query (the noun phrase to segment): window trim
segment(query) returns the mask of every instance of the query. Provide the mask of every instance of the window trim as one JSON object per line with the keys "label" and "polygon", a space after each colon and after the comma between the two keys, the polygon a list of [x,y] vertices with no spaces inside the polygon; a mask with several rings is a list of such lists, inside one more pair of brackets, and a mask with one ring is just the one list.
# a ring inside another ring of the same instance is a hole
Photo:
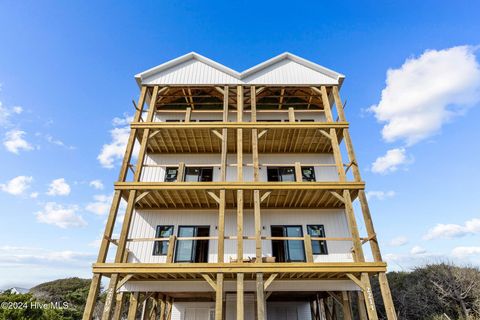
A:
{"label": "window trim", "polygon": [[[312,244],[312,254],[315,255],[328,255],[328,248],[327,241],[325,240],[311,240]],[[307,224],[306,226],[307,230],[307,234],[311,236],[312,238],[312,235],[310,231],[310,227],[317,226],[321,226],[321,227],[323,231],[323,236],[321,237],[326,237],[326,233],[324,224]],[[320,252],[314,252],[314,247],[313,245],[314,241],[319,243]],[[325,250],[325,252],[321,252],[322,244],[323,242],[323,247]]]}
{"label": "window trim", "polygon": [[[156,240],[158,241],[154,241],[154,243],[152,255],[155,256],[166,256],[168,253],[168,249],[169,243],[168,241],[164,241]],[[171,234],[168,236],[172,236],[174,233],[175,226],[173,225],[157,225],[156,228],[155,234],[155,238],[160,238],[159,231],[160,227],[172,228],[171,229]],[[163,243],[166,243],[166,252],[164,253],[160,250],[158,250],[158,246],[162,245],[162,249],[164,248]]]}
{"label": "window trim", "polygon": [[[292,169],[294,178],[293,182],[296,181],[296,177],[295,168],[296,167],[287,165],[285,166],[267,166],[267,182],[284,182],[283,178],[282,180],[273,181],[268,179],[269,177],[268,171],[271,170],[277,170],[277,177],[281,178],[282,176],[279,171],[279,169]],[[284,181],[287,182],[289,181]]]}
{"label": "window trim", "polygon": [[[164,182],[176,182],[178,179],[178,173],[179,167],[169,166],[170,167],[166,167],[165,170],[164,178]],[[172,170],[170,169],[175,169],[176,171],[175,179],[172,181],[167,181],[167,174],[168,170]]]}
{"label": "window trim", "polygon": [[186,182],[186,179],[188,174],[188,170],[191,169],[200,169],[200,173],[201,174],[197,175],[197,180],[193,182],[202,182],[200,178],[201,178],[202,174],[204,169],[211,169],[212,171],[212,180],[208,181],[202,181],[205,182],[213,182],[214,180],[214,167],[208,166],[204,167],[198,166],[186,166],[185,169],[183,180],[183,182]]}

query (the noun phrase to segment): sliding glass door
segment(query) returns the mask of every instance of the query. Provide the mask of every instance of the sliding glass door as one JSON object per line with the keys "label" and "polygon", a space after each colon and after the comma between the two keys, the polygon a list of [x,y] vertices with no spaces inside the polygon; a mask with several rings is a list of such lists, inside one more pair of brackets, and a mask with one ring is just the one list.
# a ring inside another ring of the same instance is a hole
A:
{"label": "sliding glass door", "polygon": [[[175,262],[208,262],[208,246],[209,240],[196,240],[192,239],[190,240],[177,240],[176,250],[175,257]],[[189,238],[194,237],[209,237],[209,226],[179,226],[178,233],[179,238],[185,237]]]}
{"label": "sliding glass door", "polygon": [[[305,258],[304,245],[302,240],[272,240],[272,253],[276,258],[276,262],[304,262]],[[288,225],[284,226],[271,226],[271,233],[272,237],[303,237],[303,233],[302,226],[292,225]]]}

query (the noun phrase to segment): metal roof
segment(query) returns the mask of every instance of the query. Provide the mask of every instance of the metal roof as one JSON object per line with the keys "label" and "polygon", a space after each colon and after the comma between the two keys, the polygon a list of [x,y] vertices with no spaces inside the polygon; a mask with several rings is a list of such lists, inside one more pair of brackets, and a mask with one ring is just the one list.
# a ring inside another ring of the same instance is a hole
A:
{"label": "metal roof", "polygon": [[135,75],[135,79],[139,85],[144,84],[175,85],[235,85],[239,84],[258,85],[277,85],[281,86],[294,85],[341,85],[345,77],[344,75],[287,52],[265,61],[255,66],[240,73],[221,64],[194,52],[192,52]]}

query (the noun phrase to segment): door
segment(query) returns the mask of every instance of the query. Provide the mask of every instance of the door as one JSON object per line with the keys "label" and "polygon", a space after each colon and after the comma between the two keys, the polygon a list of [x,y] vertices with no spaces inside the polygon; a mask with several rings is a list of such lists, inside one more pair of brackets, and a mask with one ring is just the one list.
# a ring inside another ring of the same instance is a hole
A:
{"label": "door", "polygon": [[[277,262],[305,262],[305,255],[303,241],[301,240],[272,240],[272,253]],[[282,226],[271,226],[271,233],[272,237],[303,237],[303,233],[302,226],[292,225],[286,225]]]}
{"label": "door", "polygon": [[[175,255],[175,262],[208,262],[208,248],[209,240],[195,240],[177,240],[176,250]],[[209,237],[209,226],[179,226],[178,233],[178,238],[185,237]]]}

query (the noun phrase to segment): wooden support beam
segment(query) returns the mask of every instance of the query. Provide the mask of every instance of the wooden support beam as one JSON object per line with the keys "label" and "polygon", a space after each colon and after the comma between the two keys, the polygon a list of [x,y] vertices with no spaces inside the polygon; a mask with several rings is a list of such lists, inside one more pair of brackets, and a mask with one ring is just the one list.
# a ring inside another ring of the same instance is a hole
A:
{"label": "wooden support beam", "polygon": [[192,109],[191,107],[187,107],[186,109],[185,120],[186,123],[191,122],[191,115]]}
{"label": "wooden support beam", "polygon": [[225,190],[220,190],[220,201],[219,206],[218,225],[217,229],[218,237],[218,247],[217,256],[218,262],[223,263],[224,261],[224,253],[225,231],[225,213],[226,201]]}
{"label": "wooden support beam", "polygon": [[132,274],[128,274],[130,275],[126,275],[122,280],[118,282],[116,290],[118,291],[126,282],[130,280],[133,276]]}
{"label": "wooden support beam", "polygon": [[341,294],[342,296],[342,304],[343,310],[344,320],[351,320],[353,319],[351,307],[351,303],[348,292],[344,291],[343,290]]}
{"label": "wooden support beam", "polygon": [[118,279],[119,274],[112,274],[110,278],[109,285],[106,296],[105,301],[104,309],[102,315],[102,320],[110,320],[111,318],[112,309],[114,302],[116,290],[116,287]]}
{"label": "wooden support beam", "polygon": [[337,296],[335,292],[329,291],[327,291],[327,292],[330,297],[332,297],[333,300],[339,304],[342,305],[342,300]]}
{"label": "wooden support beam", "polygon": [[345,203],[345,199],[335,191],[329,191],[329,192],[343,203]]}
{"label": "wooden support beam", "polygon": [[236,320],[244,320],[244,274],[242,273],[238,273],[237,276],[237,290],[236,294],[237,294],[236,315]]}
{"label": "wooden support beam", "polygon": [[166,260],[167,263],[171,263],[173,262],[174,248],[175,248],[176,236],[174,235],[170,235],[169,238],[168,246]]}
{"label": "wooden support beam", "polygon": [[202,276],[208,284],[212,287],[214,291],[217,291],[217,285],[211,277],[207,274],[201,274]]}
{"label": "wooden support beam", "polygon": [[120,320],[121,318],[122,308],[123,306],[124,292],[117,293],[115,306],[114,312],[112,318],[112,320]]}
{"label": "wooden support beam", "polygon": [[[258,139],[259,139],[265,135],[268,131],[267,129],[263,130],[258,134],[257,140]],[[256,130],[258,129],[253,129]]]}
{"label": "wooden support beam", "polygon": [[224,275],[222,274],[217,274],[216,294],[215,303],[215,320],[223,320],[223,285]]}
{"label": "wooden support beam", "polygon": [[223,135],[216,130],[211,130],[212,132],[213,133],[220,139],[223,141],[227,141],[226,140]]}
{"label": "wooden support beam", "polygon": [[365,290],[364,283],[359,279],[352,274],[348,273],[347,272],[347,277],[360,287],[363,292]]}
{"label": "wooden support beam", "polygon": [[177,173],[177,177],[176,181],[179,182],[183,182],[185,173],[185,163],[183,162],[179,162]]}
{"label": "wooden support beam", "polygon": [[149,191],[144,191],[146,192],[142,192],[139,196],[136,197],[135,202],[136,203],[138,202],[145,197],[151,192]]}
{"label": "wooden support beam", "polygon": [[364,286],[363,295],[364,293],[365,302],[368,316],[369,320],[377,320],[378,318],[372,290],[371,287],[369,278],[368,274],[364,273],[362,273],[361,278],[361,280]]}
{"label": "wooden support beam", "polygon": [[322,129],[320,129],[319,132],[330,140],[332,139],[332,136],[324,130]]}
{"label": "wooden support beam", "polygon": [[260,204],[261,203],[264,201],[270,196],[271,192],[272,191],[267,191],[261,196],[260,200]]}
{"label": "wooden support beam", "polygon": [[138,292],[134,292],[130,294],[130,296],[129,309],[127,317],[128,320],[135,320],[136,316],[136,312],[138,307],[139,294]]}
{"label": "wooden support beam", "polygon": [[313,262],[313,256],[312,243],[311,236],[308,234],[306,234],[304,238],[304,243],[306,259],[306,262],[310,262],[309,263]]}
{"label": "wooden support beam", "polygon": [[358,291],[357,293],[358,307],[358,311],[360,319],[361,320],[368,320],[368,317],[366,309],[365,300],[363,295],[363,291]]}
{"label": "wooden support beam", "polygon": [[295,171],[295,181],[298,182],[302,182],[303,178],[302,171],[301,167],[300,162],[296,162],[294,163]]}
{"label": "wooden support beam", "polygon": [[266,320],[265,296],[264,288],[263,273],[257,273],[256,276],[256,286],[257,308],[257,320]]}
{"label": "wooden support beam", "polygon": [[288,113],[289,121],[290,122],[294,123],[295,121],[295,112],[293,107],[289,107],[288,109]]}
{"label": "wooden support beam", "polygon": [[94,274],[91,282],[89,292],[85,306],[85,310],[83,316],[83,320],[90,320],[92,319],[95,306],[95,304],[98,294],[100,288],[101,276],[100,274]]}
{"label": "wooden support beam", "polygon": [[211,196],[209,197],[212,197],[219,205],[221,201],[220,202],[220,197],[217,196],[214,192],[208,191],[207,194]]}
{"label": "wooden support beam", "polygon": [[267,289],[275,279],[278,275],[278,273],[274,273],[276,274],[271,274],[268,279],[264,282],[264,290],[266,291]]}
{"label": "wooden support beam", "polygon": [[[244,190],[237,190],[237,262],[243,262],[243,220]],[[237,154],[237,182],[243,182],[243,129],[237,129],[237,146],[236,150]],[[243,122],[244,98],[244,90],[243,86],[237,86],[237,122]]]}

